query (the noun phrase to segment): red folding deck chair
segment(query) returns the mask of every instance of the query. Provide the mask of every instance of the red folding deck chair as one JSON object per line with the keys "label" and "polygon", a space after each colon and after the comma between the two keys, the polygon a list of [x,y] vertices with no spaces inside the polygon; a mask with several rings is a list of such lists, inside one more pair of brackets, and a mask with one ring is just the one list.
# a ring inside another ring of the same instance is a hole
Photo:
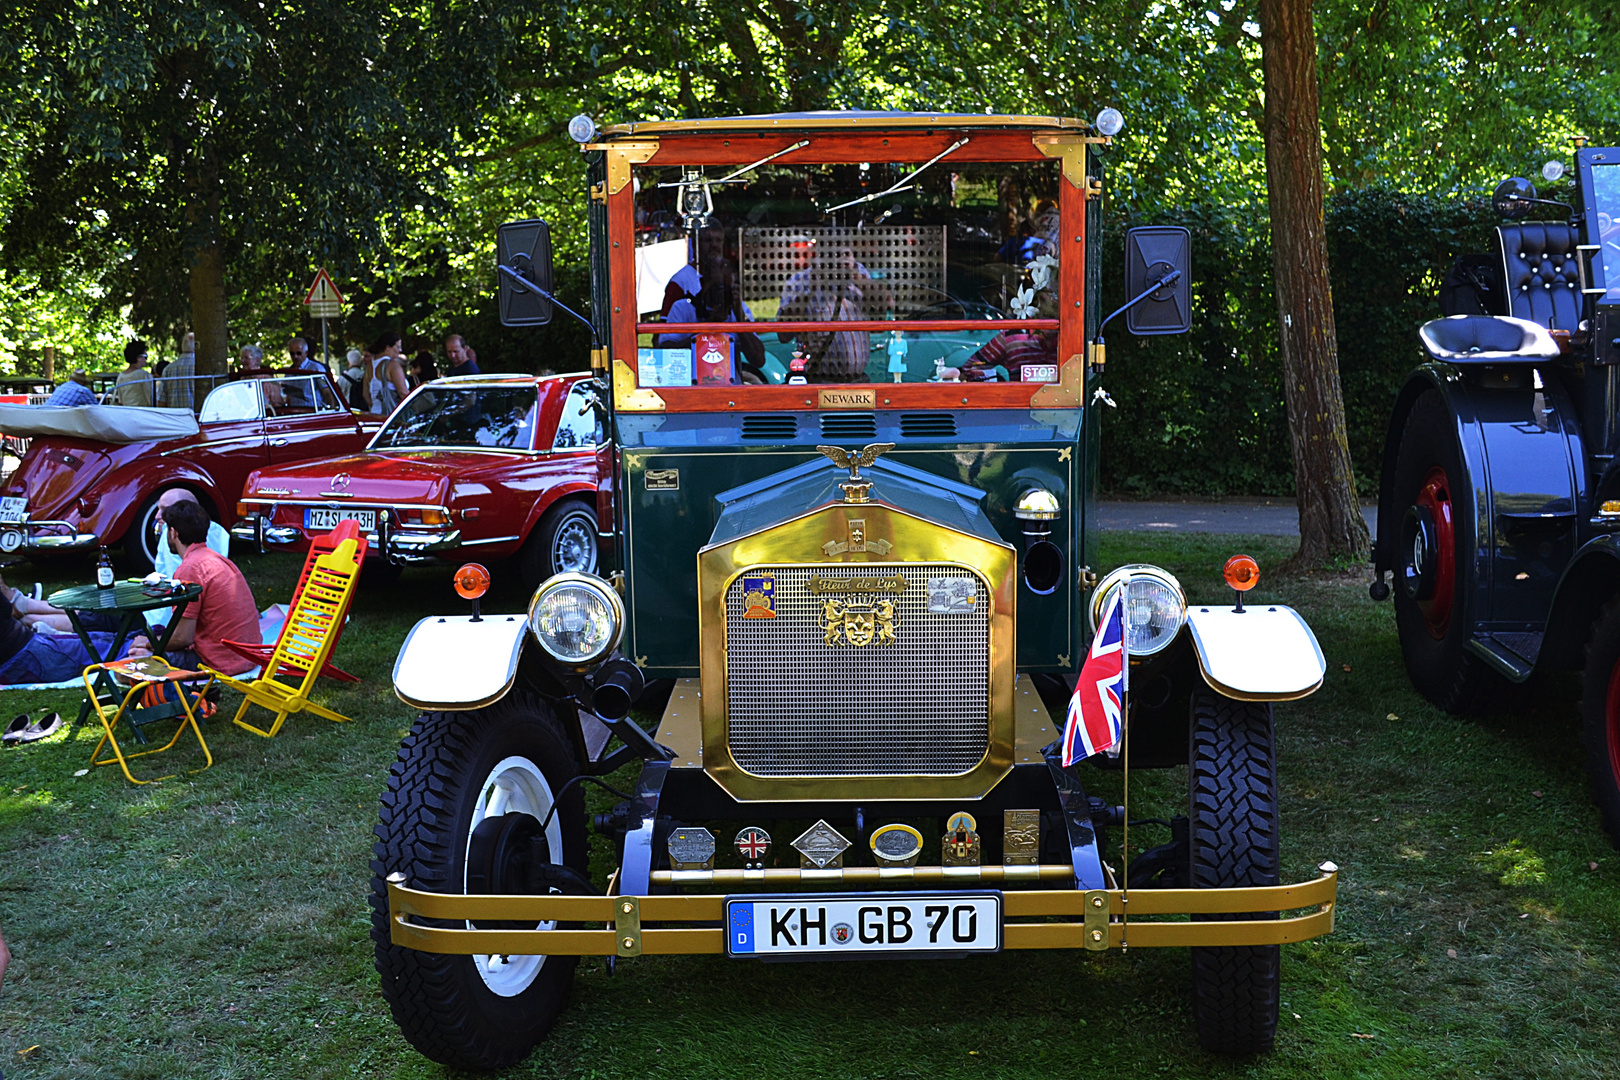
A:
{"label": "red folding deck chair", "polygon": [[[295,609],[310,579],[316,560],[322,556],[333,553],[343,541],[353,539],[357,544],[356,555],[359,566],[363,564],[368,547],[367,540],[360,533],[358,524],[352,520],[342,522],[330,533],[313,539],[288,608],[289,612]],[[263,668],[290,629],[290,618],[284,625],[276,643],[272,645],[226,640],[222,643],[245,658],[252,660]],[[328,661],[323,664],[319,674],[342,682],[360,682],[360,678],[345,671]],[[333,633],[334,640],[328,654],[334,653],[346,619],[349,602],[346,596]],[[297,676],[302,673],[283,665],[279,672],[265,675]]]}

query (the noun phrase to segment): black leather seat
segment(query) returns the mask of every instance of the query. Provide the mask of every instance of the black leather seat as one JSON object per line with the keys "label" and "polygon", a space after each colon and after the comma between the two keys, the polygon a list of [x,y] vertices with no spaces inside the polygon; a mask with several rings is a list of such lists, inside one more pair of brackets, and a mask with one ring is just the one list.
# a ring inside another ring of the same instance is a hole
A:
{"label": "black leather seat", "polygon": [[1577,265],[1577,237],[1575,229],[1564,222],[1523,222],[1498,227],[1497,236],[1501,251],[1506,295],[1511,316],[1532,321],[1550,329],[1573,330],[1578,327],[1581,305]]}

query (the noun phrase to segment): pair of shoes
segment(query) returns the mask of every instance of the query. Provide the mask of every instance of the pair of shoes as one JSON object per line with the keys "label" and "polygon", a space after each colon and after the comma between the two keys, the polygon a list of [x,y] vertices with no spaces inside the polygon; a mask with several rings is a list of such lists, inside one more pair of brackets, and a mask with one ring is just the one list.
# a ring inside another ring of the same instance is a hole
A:
{"label": "pair of shoes", "polygon": [[[19,744],[28,743],[45,739],[55,734],[62,726],[63,722],[59,713],[51,712],[41,717],[39,721],[26,724],[17,736],[15,742]],[[14,719],[13,726],[17,723]],[[25,716],[18,719],[26,719]]]}
{"label": "pair of shoes", "polygon": [[11,745],[17,743],[31,722],[30,717],[26,714],[21,714],[14,719],[5,729],[3,734],[0,734],[0,743]]}

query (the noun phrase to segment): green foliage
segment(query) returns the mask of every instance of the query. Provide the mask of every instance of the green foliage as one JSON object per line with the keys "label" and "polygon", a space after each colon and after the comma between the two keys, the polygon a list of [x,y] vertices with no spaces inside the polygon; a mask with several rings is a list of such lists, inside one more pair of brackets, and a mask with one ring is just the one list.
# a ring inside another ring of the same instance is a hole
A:
{"label": "green foliage", "polygon": [[[1110,327],[1108,389],[1120,407],[1103,415],[1102,483],[1120,493],[1292,494],[1292,459],[1280,378],[1268,228],[1263,209],[1195,207],[1154,217],[1150,223],[1187,225],[1193,234],[1194,327],[1185,337],[1131,339],[1120,319]],[[1422,358],[1416,331],[1423,322],[1440,316],[1436,295],[1442,278],[1459,254],[1485,250],[1497,218],[1486,202],[1402,193],[1382,186],[1343,191],[1328,198],[1326,227],[1348,435],[1360,493],[1376,493],[1386,425],[1401,383]],[[1122,235],[1127,222],[1110,227],[1105,257],[1103,309],[1110,311],[1124,300],[1116,268],[1123,265]]]}

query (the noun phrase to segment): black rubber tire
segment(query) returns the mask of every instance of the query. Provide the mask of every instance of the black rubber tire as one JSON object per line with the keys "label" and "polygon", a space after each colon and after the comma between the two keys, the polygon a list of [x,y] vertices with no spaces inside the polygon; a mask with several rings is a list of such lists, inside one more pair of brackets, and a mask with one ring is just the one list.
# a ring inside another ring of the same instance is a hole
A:
{"label": "black rubber tire", "polygon": [[[514,755],[530,760],[554,794],[579,771],[569,740],[545,700],[516,689],[498,703],[472,712],[422,714],[403,742],[382,797],[372,864],[372,940],[383,994],[404,1037],[425,1056],[443,1065],[472,1070],[498,1069],[520,1061],[550,1029],[567,1000],[577,962],[576,957],[548,956],[528,987],[511,996],[499,996],[486,985],[470,956],[428,954],[390,943],[385,880],[390,873],[403,873],[411,887],[439,893],[463,892],[469,826],[482,786],[497,764]],[[585,875],[588,855],[583,799],[577,785],[565,795],[557,812],[565,864]]]}
{"label": "black rubber tire", "polygon": [[[1190,884],[1195,888],[1278,885],[1279,879],[1279,848],[1272,709],[1269,703],[1235,701],[1201,689],[1192,697],[1189,748]],[[1191,949],[1194,1018],[1200,1044],[1210,1051],[1234,1057],[1270,1052],[1274,1043],[1280,1003],[1280,949],[1279,945],[1198,947]],[[1264,915],[1200,916],[1199,921],[1260,918]]]}
{"label": "black rubber tire", "polygon": [[[555,574],[568,570],[594,574],[600,566],[600,555],[597,537],[597,520],[594,508],[579,499],[568,498],[560,500],[546,511],[526,542],[520,554],[520,570],[526,587],[531,590]],[[570,564],[557,560],[556,551],[559,537],[566,532],[587,531],[590,539],[583,557]]]}
{"label": "black rubber tire", "polygon": [[122,548],[127,572],[132,576],[144,576],[154,569],[154,551],[157,540],[151,532],[159,500],[163,495],[181,485],[169,485],[154,492],[141,505],[122,539]]}
{"label": "black rubber tire", "polygon": [[1612,841],[1620,847],[1620,685],[1615,684],[1620,678],[1620,598],[1614,598],[1605,605],[1589,640],[1585,668],[1582,675],[1582,737],[1596,802]]}
{"label": "black rubber tire", "polygon": [[[1393,589],[1397,626],[1404,663],[1414,687],[1436,706],[1453,715],[1479,715],[1514,699],[1514,685],[1466,649],[1471,633],[1470,600],[1478,583],[1474,564],[1475,528],[1471,494],[1459,489],[1452,492],[1452,504],[1461,511],[1454,514],[1453,597],[1451,617],[1444,637],[1437,639],[1431,634],[1418,603],[1407,595],[1398,577]],[[1393,512],[1404,517],[1432,467],[1443,467],[1450,485],[1458,485],[1465,479],[1461,458],[1454,436],[1455,421],[1437,391],[1427,391],[1414,402],[1401,436],[1393,479]],[[1404,553],[1396,552],[1397,567]]]}

